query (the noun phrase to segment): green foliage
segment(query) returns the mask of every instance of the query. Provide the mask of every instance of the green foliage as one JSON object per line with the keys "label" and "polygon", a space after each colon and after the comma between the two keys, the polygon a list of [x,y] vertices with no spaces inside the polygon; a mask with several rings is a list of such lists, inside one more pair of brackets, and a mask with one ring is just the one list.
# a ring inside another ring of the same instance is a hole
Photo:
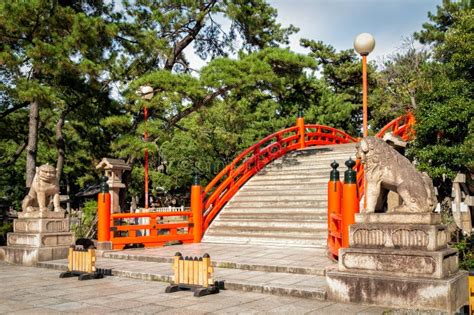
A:
{"label": "green foliage", "polygon": [[[288,36],[298,30],[293,26],[283,27],[276,21],[277,11],[263,0],[124,1],[118,12],[110,2],[92,1],[54,2],[43,0],[0,2],[0,197],[10,201],[17,209],[24,194],[25,145],[27,141],[30,104],[36,100],[40,108],[39,144],[37,150],[37,164],[54,163],[63,150],[65,158],[60,185],[70,184],[72,196],[80,188],[97,182],[98,173],[94,165],[104,156],[122,158],[134,167],[123,175],[129,196],[143,194],[143,155],[148,150],[150,157],[150,176],[153,193],[163,192],[186,195],[194,173],[200,173],[204,185],[244,149],[271,133],[294,124],[298,107],[304,110],[306,122],[327,125],[341,129],[354,136],[361,135],[361,62],[352,49],[337,51],[330,45],[316,40],[302,40],[301,45],[311,51],[307,56],[279,47],[288,44]],[[372,133],[408,109],[415,112],[417,120],[417,138],[409,152],[421,169],[429,172],[445,196],[449,194],[449,178],[459,171],[472,173],[474,166],[473,104],[472,100],[473,26],[472,1],[444,2],[414,38],[432,46],[420,51],[410,46],[392,57],[379,69],[369,63],[369,120]],[[191,50],[208,63],[198,71],[190,68],[186,54]],[[152,86],[154,95],[146,101],[135,91],[144,85]],[[76,226],[81,237],[88,232]],[[144,107],[148,112],[148,120],[144,122]],[[221,24],[230,25],[229,32]]]}
{"label": "green foliage", "polygon": [[[359,135],[361,131],[360,127],[362,123],[361,106],[362,108],[361,85],[362,70],[361,63],[356,54],[352,49],[344,50],[337,52],[332,46],[319,41],[301,39],[301,46],[311,49],[309,55],[317,61],[322,78],[326,85],[325,104],[319,108],[319,112],[323,115],[322,122],[333,123],[337,123],[331,126],[338,127],[353,135]],[[368,64],[368,76],[369,86],[375,86],[375,66]],[[369,113],[373,112],[369,106]]]}
{"label": "green foliage", "polygon": [[74,224],[70,227],[74,233],[76,239],[83,238],[94,238],[96,233],[97,215],[97,201],[93,200],[90,200],[85,202],[82,208],[82,216],[79,224]]}
{"label": "green foliage", "polygon": [[429,55],[428,51],[415,49],[413,42],[407,41],[403,50],[390,57],[384,64],[382,69],[376,76],[376,84],[369,96],[369,104],[371,104],[372,119],[370,123],[377,131],[392,120],[409,111],[414,111],[417,107],[419,94],[430,89],[430,81],[425,74],[425,70],[428,66]]}
{"label": "green foliage", "polygon": [[34,131],[34,126],[28,126],[30,104],[37,101],[40,109],[37,148],[30,148],[31,152],[36,153],[36,164],[49,163],[55,165],[61,149],[66,157],[64,166],[60,168],[62,186],[69,184],[73,192],[95,178],[94,164],[104,155],[107,145],[108,132],[99,128],[99,120],[113,112],[116,104],[109,99],[109,88],[107,80],[107,63],[112,62],[115,55],[108,52],[116,32],[116,26],[103,18],[111,11],[112,7],[96,1],[65,2],[33,0],[31,1],[4,1],[0,3],[0,77],[2,78],[0,86],[0,164],[4,171],[0,175],[0,196],[9,200],[17,209],[24,194],[24,177],[26,147],[29,132]]}
{"label": "green foliage", "polygon": [[11,223],[6,222],[2,222],[2,224],[0,224],[0,245],[6,245],[7,233],[12,232],[13,232],[13,224]]}
{"label": "green foliage", "polygon": [[424,24],[424,30],[416,35],[424,42],[435,44],[434,53],[435,60],[426,66],[423,72],[424,80],[428,81],[430,88],[420,91],[417,96],[419,105],[415,112],[417,120],[416,130],[417,136],[413,147],[410,152],[418,161],[420,169],[427,171],[439,187],[440,198],[450,195],[450,180],[459,172],[470,174],[474,173],[474,149],[473,145],[474,123],[472,118],[474,114],[472,71],[472,65],[474,61],[474,48],[465,42],[474,40],[473,8],[460,2],[455,4],[445,0],[443,7],[438,7],[437,15],[429,14],[432,23]]}
{"label": "green foliage", "polygon": [[459,252],[459,268],[470,271],[474,269],[474,235],[466,236],[461,233],[459,241],[455,242],[452,247],[456,248]]}

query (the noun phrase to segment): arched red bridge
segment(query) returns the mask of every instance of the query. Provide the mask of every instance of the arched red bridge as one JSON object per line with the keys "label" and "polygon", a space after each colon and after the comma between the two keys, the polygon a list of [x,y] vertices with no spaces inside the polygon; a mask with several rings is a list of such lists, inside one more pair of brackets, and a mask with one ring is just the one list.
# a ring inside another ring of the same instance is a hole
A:
{"label": "arched red bridge", "polygon": [[[238,156],[217,175],[204,189],[203,201],[204,219],[203,230],[205,231],[222,208],[235,194],[244,183],[266,165],[276,159],[292,151],[309,147],[357,142],[359,139],[355,138],[340,130],[326,126],[314,124],[304,124],[303,118],[298,118],[297,125],[277,132],[268,136],[247,149]],[[410,128],[414,123],[414,116],[410,113],[394,120],[389,123],[375,135],[381,138],[389,132],[407,141],[410,136]],[[362,178],[362,168],[357,163],[358,178]]]}
{"label": "arched red bridge", "polygon": [[[314,124],[304,124],[304,118],[298,118],[296,125],[279,131],[266,137],[241,153],[214,178],[204,189],[196,185],[192,189],[191,211],[175,213],[161,212],[126,214],[113,214],[111,218],[111,240],[115,249],[121,249],[127,244],[138,243],[148,246],[160,246],[170,241],[193,242],[199,242],[223,208],[250,179],[271,162],[297,150],[335,145],[342,145],[356,142],[360,139],[355,138],[340,130],[326,126]],[[406,140],[412,136],[412,127],[415,121],[413,115],[409,113],[392,121],[379,131],[375,136],[382,137],[389,132]],[[139,218],[148,217],[150,223],[138,225],[124,225],[124,219]],[[358,173],[359,195],[363,194],[363,169],[358,162],[355,167]],[[174,223],[160,223],[160,218],[172,216],[186,217],[187,220]]]}

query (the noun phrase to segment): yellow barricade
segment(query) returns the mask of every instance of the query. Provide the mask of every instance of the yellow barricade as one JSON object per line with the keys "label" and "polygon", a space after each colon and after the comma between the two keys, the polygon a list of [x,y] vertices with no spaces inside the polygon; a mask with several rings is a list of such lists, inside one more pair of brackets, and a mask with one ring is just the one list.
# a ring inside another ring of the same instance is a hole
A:
{"label": "yellow barricade", "polygon": [[223,287],[213,281],[213,272],[214,270],[211,264],[211,260],[209,255],[205,254],[201,257],[183,257],[178,251],[174,257],[173,265],[174,277],[174,284],[167,287],[166,289],[166,293],[170,293],[182,290],[190,290],[194,292],[194,296],[202,296],[219,292],[219,286]]}

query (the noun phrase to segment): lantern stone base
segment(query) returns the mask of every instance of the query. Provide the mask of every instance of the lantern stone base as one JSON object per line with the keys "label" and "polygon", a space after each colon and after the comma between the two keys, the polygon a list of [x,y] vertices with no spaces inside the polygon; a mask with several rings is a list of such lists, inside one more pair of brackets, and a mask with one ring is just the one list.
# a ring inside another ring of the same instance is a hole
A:
{"label": "lantern stone base", "polygon": [[7,235],[7,246],[0,249],[0,259],[10,263],[32,266],[41,261],[53,260],[66,258],[68,254],[68,249],[70,245],[74,243],[74,237],[69,228],[69,219],[65,217],[64,212],[53,212],[49,211],[41,212],[19,213],[19,219],[15,219],[13,224],[14,232]]}
{"label": "lantern stone base", "polygon": [[467,303],[468,291],[468,273],[465,271],[459,271],[455,274],[445,279],[434,279],[415,277],[406,277],[381,275],[365,274],[350,272],[344,272],[334,269],[326,271],[326,278],[328,286],[327,293],[328,300],[347,303],[355,303],[407,309],[431,310],[442,311],[451,314]]}

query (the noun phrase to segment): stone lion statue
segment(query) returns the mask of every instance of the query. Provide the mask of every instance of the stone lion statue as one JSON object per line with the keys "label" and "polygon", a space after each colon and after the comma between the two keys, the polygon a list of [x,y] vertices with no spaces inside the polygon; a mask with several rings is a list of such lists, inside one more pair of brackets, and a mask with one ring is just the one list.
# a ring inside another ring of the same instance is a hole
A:
{"label": "stone lion statue", "polygon": [[416,170],[413,164],[406,158],[382,140],[375,137],[365,137],[357,145],[357,150],[356,157],[360,158],[365,170],[367,199],[365,212],[380,212],[383,208],[387,193],[391,190],[399,194],[402,199],[403,203],[392,211],[395,212],[408,212],[412,213],[431,212],[436,206],[436,200],[434,188],[431,180],[427,175]]}
{"label": "stone lion statue", "polygon": [[39,211],[43,212],[48,210],[49,199],[52,195],[53,199],[54,211],[58,212],[62,210],[60,206],[59,187],[59,183],[56,174],[56,170],[52,165],[46,164],[36,168],[36,172],[34,177],[28,194],[22,201],[22,211],[29,212]]}

